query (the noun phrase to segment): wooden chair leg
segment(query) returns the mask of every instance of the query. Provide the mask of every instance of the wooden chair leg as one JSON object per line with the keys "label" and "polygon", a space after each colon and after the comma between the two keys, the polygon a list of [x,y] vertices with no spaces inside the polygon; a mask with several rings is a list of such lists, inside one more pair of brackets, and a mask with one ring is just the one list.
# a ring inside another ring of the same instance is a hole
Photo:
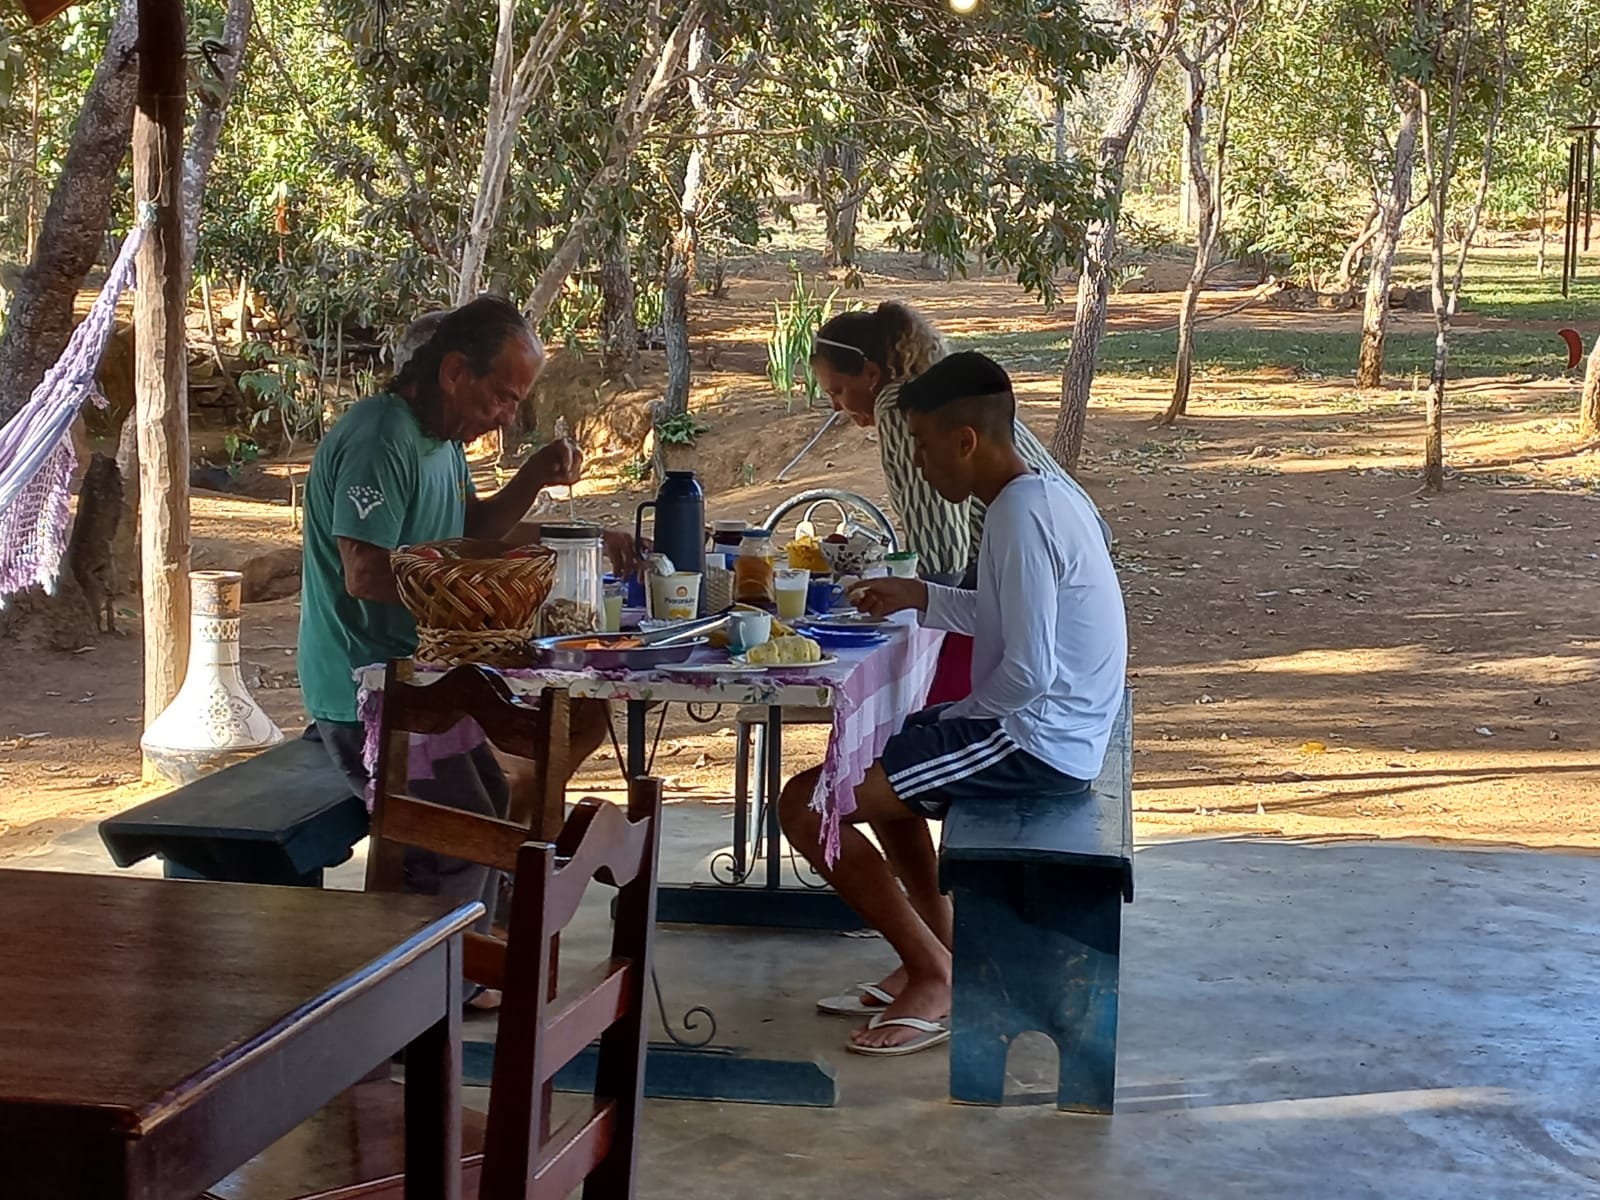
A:
{"label": "wooden chair leg", "polygon": [[[373,809],[369,832],[368,853],[364,887],[368,891],[402,891],[404,882],[403,864],[404,846],[383,836],[384,805],[378,803]],[[404,794],[409,788],[409,757],[410,735],[403,730],[392,731],[379,750],[379,758],[374,768],[375,790],[389,794]],[[390,660],[388,677],[398,682],[410,683],[415,673],[411,660]]]}

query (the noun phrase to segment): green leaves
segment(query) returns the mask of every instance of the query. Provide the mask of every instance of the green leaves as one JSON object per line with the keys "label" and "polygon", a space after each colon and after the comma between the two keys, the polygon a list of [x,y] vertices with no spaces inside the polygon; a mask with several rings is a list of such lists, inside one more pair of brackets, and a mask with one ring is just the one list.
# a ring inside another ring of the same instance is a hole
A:
{"label": "green leaves", "polygon": [[700,434],[708,431],[709,427],[699,422],[694,415],[688,412],[681,412],[668,417],[658,423],[655,428],[657,438],[663,445],[676,446],[692,446]]}
{"label": "green leaves", "polygon": [[[808,408],[821,398],[821,390],[809,360],[817,332],[831,318],[839,292],[835,287],[825,300],[820,300],[808,287],[802,274],[796,270],[790,301],[786,304],[775,302],[773,331],[768,340],[768,377],[775,393],[784,400],[786,411],[792,411],[797,390],[803,395]],[[857,302],[850,306],[851,310],[862,308]]]}

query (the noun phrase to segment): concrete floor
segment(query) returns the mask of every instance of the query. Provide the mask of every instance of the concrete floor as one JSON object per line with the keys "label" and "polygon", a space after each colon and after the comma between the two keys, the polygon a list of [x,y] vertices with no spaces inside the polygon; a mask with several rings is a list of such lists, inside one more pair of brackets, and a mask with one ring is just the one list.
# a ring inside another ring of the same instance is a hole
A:
{"label": "concrete floor", "polygon": [[[666,928],[657,940],[657,965],[673,1012],[702,1001],[716,1010],[720,1042],[778,1055],[821,1056],[838,1070],[840,1105],[830,1110],[659,1101],[648,1104],[641,1200],[735,1197],[939,1200],[976,1197],[1395,1198],[1600,1197],[1600,860],[1578,856],[1450,850],[1363,842],[1324,844],[1209,840],[1153,843],[1137,853],[1137,900],[1125,913],[1117,1116],[1107,1119],[1056,1113],[1052,1106],[1054,1059],[1042,1042],[1027,1038],[1012,1052],[1012,1104],[1000,1110],[953,1106],[946,1098],[946,1051],[882,1062],[843,1052],[847,1021],[813,1015],[812,1000],[891,965],[881,940],[848,936]],[[668,813],[663,876],[701,879],[705,849],[726,838],[726,808],[674,804]],[[92,829],[69,835],[25,866],[108,870]],[[604,908],[589,905],[563,948],[563,962],[576,963],[603,944]],[[335,872],[334,884],[359,885],[359,860]]]}

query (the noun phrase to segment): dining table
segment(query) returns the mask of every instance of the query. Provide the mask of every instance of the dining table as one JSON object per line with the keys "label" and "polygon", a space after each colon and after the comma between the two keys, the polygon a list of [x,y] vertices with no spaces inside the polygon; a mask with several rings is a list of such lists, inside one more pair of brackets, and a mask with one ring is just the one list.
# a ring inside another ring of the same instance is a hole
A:
{"label": "dining table", "polygon": [[[807,666],[777,666],[762,671],[720,670],[729,663],[727,652],[701,647],[686,663],[643,670],[521,666],[492,668],[513,693],[531,702],[553,691],[575,699],[611,701],[625,711],[625,745],[618,748],[624,777],[648,774],[653,754],[649,716],[656,713],[656,739],[669,706],[682,704],[708,722],[721,713],[753,707],[765,711],[765,872],[736,871],[732,879],[658,884],[658,920],[670,924],[855,931],[863,923],[822,880],[791,887],[781,883],[783,846],[776,800],[783,784],[781,754],[785,711],[818,710],[831,727],[813,803],[822,815],[824,852],[835,850],[842,819],[854,806],[854,791],[887,741],[927,699],[944,635],[903,613],[883,627],[883,639],[872,645],[829,651],[830,662]],[[837,1081],[831,1066],[818,1059],[753,1054],[717,1043],[717,1017],[709,1003],[694,1004],[674,1024],[657,983],[656,1000],[668,1044],[652,1044],[645,1071],[647,1096],[817,1106],[837,1103]],[[367,666],[356,672],[369,771],[374,770],[381,738],[383,689],[392,671],[418,685],[443,676],[448,667],[409,660]],[[408,778],[430,778],[435,761],[468,752],[487,739],[474,722],[466,719],[444,734],[409,734]],[[469,1080],[488,1079],[493,1047],[468,1039],[465,1052]],[[558,1087],[584,1090],[593,1063],[581,1059],[555,1081]]]}
{"label": "dining table", "polygon": [[406,1196],[460,1200],[462,935],[483,912],[481,903],[422,896],[7,869],[0,878],[0,1195],[19,1200],[190,1200],[284,1135],[344,1090],[404,1055]]}
{"label": "dining table", "polygon": [[[739,860],[731,879],[662,884],[658,889],[658,918],[666,923],[758,926],[835,931],[859,929],[861,921],[822,883],[782,886],[783,843],[776,800],[783,786],[782,749],[786,711],[811,710],[821,712],[830,729],[813,804],[821,815],[825,854],[836,854],[842,818],[854,808],[854,791],[888,740],[926,701],[938,661],[943,631],[920,626],[910,614],[902,614],[881,625],[882,640],[873,645],[829,649],[824,663],[778,666],[756,671],[733,669],[726,652],[702,647],[685,663],[642,669],[561,669],[539,666],[494,668],[514,693],[532,698],[552,688],[574,699],[605,700],[624,708],[626,741],[618,750],[625,779],[649,773],[654,753],[647,716],[655,709],[657,742],[668,707],[678,704],[710,721],[723,711],[753,708],[765,711],[764,845],[766,870],[759,875],[745,865],[746,833],[736,808],[733,847],[723,854]],[[430,779],[435,761],[468,752],[486,739],[473,721],[465,720],[446,734],[411,734],[408,776]],[[356,672],[369,773],[375,772],[387,664],[373,664]],[[410,660],[403,668],[410,681],[424,684],[449,668]]]}

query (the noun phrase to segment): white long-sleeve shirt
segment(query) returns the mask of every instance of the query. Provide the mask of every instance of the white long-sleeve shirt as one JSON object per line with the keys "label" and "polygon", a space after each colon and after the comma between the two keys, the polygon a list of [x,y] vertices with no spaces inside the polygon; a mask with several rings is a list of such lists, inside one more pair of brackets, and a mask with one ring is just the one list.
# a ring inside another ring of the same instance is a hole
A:
{"label": "white long-sleeve shirt", "polygon": [[1010,481],[987,510],[976,592],[930,584],[924,624],[973,636],[972,693],[944,710],[944,718],[994,718],[1018,746],[1070,777],[1093,780],[1099,773],[1123,692],[1127,651],[1125,614],[1118,580],[1092,505],[1056,479],[1029,473]]}

